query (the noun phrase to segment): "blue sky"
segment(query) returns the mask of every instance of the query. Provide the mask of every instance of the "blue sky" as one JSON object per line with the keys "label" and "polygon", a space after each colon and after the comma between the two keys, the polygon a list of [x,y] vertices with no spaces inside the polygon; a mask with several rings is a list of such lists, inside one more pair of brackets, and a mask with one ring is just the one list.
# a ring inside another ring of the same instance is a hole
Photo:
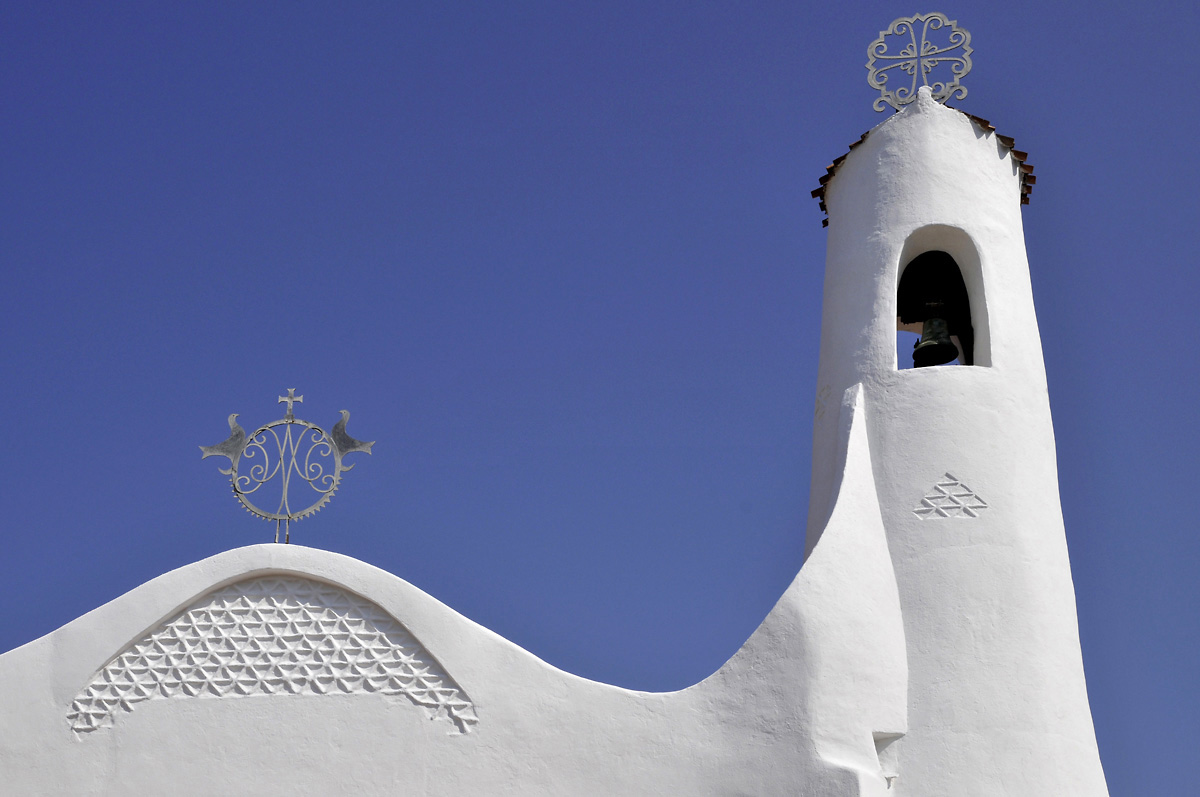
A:
{"label": "blue sky", "polygon": [[[282,416],[274,398],[293,386],[306,398],[296,414],[329,427],[348,408],[352,435],[378,441],[325,511],[294,526],[294,541],[352,555],[393,572],[557,666],[593,679],[649,690],[682,688],[712,673],[751,633],[798,570],[802,558],[824,254],[821,214],[809,194],[828,162],[879,120],[865,76],[866,45],[894,18],[918,9],[886,3],[526,3],[502,4],[10,4],[0,17],[0,107],[4,116],[0,246],[4,267],[0,399],[9,425],[0,459],[4,501],[0,651],[26,643],[170,568],[272,536],[271,527],[239,510],[212,460],[201,461],[196,446],[224,440],[231,411],[249,428]],[[1061,484],[1096,731],[1113,795],[1190,794],[1197,693],[1196,374],[1197,114],[1191,54],[1200,14],[1194,5],[963,3],[940,8],[972,32],[975,64],[959,107],[988,119],[1029,153],[1039,179],[1024,221],[1058,440]]]}

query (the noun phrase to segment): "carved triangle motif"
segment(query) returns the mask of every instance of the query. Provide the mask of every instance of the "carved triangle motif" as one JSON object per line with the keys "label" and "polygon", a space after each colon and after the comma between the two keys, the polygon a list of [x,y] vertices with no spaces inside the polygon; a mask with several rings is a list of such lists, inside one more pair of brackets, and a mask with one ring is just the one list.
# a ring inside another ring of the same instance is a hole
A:
{"label": "carved triangle motif", "polygon": [[950,473],[946,473],[943,477],[921,500],[913,513],[924,518],[937,518],[958,517],[975,518],[982,511],[988,509],[988,504],[966,485]]}

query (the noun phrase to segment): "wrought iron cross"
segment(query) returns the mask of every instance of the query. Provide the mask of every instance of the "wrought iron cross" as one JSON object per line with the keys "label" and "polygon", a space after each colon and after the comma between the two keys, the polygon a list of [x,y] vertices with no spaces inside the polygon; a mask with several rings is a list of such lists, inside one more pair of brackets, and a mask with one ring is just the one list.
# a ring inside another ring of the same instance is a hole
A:
{"label": "wrought iron cross", "polygon": [[278,397],[278,403],[282,403],[286,402],[286,418],[293,418],[293,403],[302,403],[304,399],[304,396],[295,397],[295,388],[289,388],[287,397],[282,396]]}
{"label": "wrought iron cross", "polygon": [[[882,111],[886,103],[897,110],[916,99],[919,86],[929,86],[934,100],[942,102],[955,97],[964,98],[968,91],[958,83],[971,69],[970,33],[957,26],[957,22],[937,12],[895,19],[868,47],[868,84],[882,93],[872,106],[877,111]],[[897,85],[894,91],[888,88],[889,79],[902,73],[911,77],[907,85]],[[930,82],[930,74],[943,65],[948,67],[948,73],[945,69]],[[896,52],[889,52],[889,44],[901,48]]]}

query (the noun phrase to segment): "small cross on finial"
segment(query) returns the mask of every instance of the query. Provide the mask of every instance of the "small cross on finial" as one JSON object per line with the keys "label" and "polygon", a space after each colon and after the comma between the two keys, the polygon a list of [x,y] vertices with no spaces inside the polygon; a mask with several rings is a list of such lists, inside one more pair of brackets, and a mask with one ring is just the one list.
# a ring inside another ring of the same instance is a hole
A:
{"label": "small cross on finial", "polygon": [[293,403],[298,402],[303,403],[303,396],[295,396],[295,388],[289,388],[287,397],[281,396],[278,397],[278,403],[287,403],[286,414],[286,418],[290,420],[293,418]]}

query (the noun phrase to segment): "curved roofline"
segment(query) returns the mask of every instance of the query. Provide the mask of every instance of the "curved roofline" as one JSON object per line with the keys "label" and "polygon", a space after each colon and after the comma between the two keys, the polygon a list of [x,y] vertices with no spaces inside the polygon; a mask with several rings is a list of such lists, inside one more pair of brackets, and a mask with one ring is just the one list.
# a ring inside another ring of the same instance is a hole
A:
{"label": "curved roofline", "polygon": [[[994,133],[998,141],[1009,150],[1014,159],[1018,162],[1021,174],[1020,203],[1024,205],[1029,204],[1031,193],[1037,178],[1033,175],[1033,165],[1027,162],[1028,153],[1015,148],[1015,140],[1011,137],[999,134],[994,126],[987,120],[948,105],[944,106],[964,115],[979,127],[985,134]],[[810,193],[812,197],[818,199],[820,210],[826,214],[822,221],[822,226],[827,228],[829,220],[825,199],[826,187],[842,163],[853,150],[867,139],[873,132],[899,116],[899,112],[865,133],[849,145],[846,153],[833,160],[826,168],[826,172],[819,180],[819,186]]]}

